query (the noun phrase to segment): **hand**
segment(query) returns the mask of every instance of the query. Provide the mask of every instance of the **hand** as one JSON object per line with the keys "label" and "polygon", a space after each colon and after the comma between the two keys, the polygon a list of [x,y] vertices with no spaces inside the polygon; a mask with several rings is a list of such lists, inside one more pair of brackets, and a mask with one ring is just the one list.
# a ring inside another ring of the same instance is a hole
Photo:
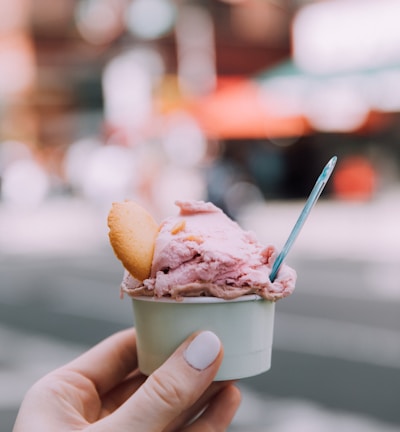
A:
{"label": "hand", "polygon": [[100,343],[70,363],[50,373],[33,385],[26,395],[19,411],[13,432],[50,431],[86,431],[90,432],[111,431],[143,431],[161,432],[183,430],[187,432],[204,431],[226,431],[240,403],[240,391],[230,382],[212,382],[222,361],[223,350],[218,338],[212,332],[203,332],[192,336],[186,340],[164,364],[149,377],[143,375],[137,370],[136,334],[133,328],[115,334]]}

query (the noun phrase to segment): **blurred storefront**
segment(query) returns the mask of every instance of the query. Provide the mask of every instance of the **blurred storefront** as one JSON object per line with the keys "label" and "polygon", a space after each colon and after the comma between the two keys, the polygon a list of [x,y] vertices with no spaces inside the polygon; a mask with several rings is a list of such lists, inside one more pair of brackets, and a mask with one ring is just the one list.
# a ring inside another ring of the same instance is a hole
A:
{"label": "blurred storefront", "polygon": [[[240,1],[96,0],[54,1],[44,0],[3,2],[0,26],[0,61],[3,66],[0,81],[0,173],[2,180],[2,199],[9,199],[11,184],[31,185],[29,179],[15,170],[9,181],[10,166],[17,159],[29,159],[31,171],[42,183],[38,197],[84,192],[92,199],[101,196],[136,194],[150,203],[156,201],[154,190],[164,185],[177,185],[169,172],[190,176],[194,197],[213,197],[220,192],[211,190],[213,171],[225,172],[220,166],[229,166],[226,183],[236,178],[253,188],[254,196],[285,199],[305,196],[321,166],[333,154],[339,155],[339,161],[354,157],[363,158],[377,177],[367,199],[384,185],[398,181],[399,159],[397,123],[400,101],[397,89],[399,56],[395,43],[398,32],[391,19],[395,14],[396,2],[347,2],[332,0],[322,2],[246,0]],[[120,163],[121,159],[132,162],[133,171],[125,164],[124,175],[110,187],[118,167],[108,165]],[[198,157],[185,162],[176,155],[191,145]],[[369,37],[368,29],[374,24],[373,16],[381,23],[376,37]],[[71,149],[78,147],[86,154],[76,162]],[[97,151],[104,146],[109,147],[103,163]],[[71,178],[71,172],[83,170],[92,172],[85,177],[82,173]],[[346,16],[341,32],[331,31]],[[130,151],[130,157],[121,156],[121,147]],[[335,194],[345,196],[341,187]],[[190,194],[189,190],[180,190],[181,195]],[[93,184],[102,185],[93,192]]]}
{"label": "blurred storefront", "polygon": [[[37,376],[67,341],[89,344],[120,326],[132,325],[130,308],[124,316],[117,296],[121,267],[110,255],[105,219],[111,201],[134,197],[160,219],[176,210],[173,201],[188,198],[210,199],[266,242],[279,245],[296,219],[322,167],[335,154],[339,158],[333,175],[291,257],[300,276],[296,295],[280,307],[273,374],[253,380],[252,388],[284,398],[307,398],[327,407],[369,415],[358,428],[350,418],[348,430],[335,410],[321,427],[316,412],[295,404],[292,412],[279,400],[276,406],[286,425],[277,430],[341,430],[383,431],[382,426],[367,428],[371,417],[399,424],[398,394],[399,363],[399,240],[396,234],[400,177],[400,37],[399,0],[0,0],[0,231],[2,339],[7,347],[1,360],[5,382],[0,414],[10,407],[9,391],[19,379],[11,408],[14,412],[27,380]],[[264,430],[271,413],[263,399],[250,410],[246,394],[244,431],[262,416],[259,430]],[[42,350],[42,336],[61,342]],[[33,362],[25,363],[28,354],[34,353]],[[32,375],[24,375],[27,366]]]}

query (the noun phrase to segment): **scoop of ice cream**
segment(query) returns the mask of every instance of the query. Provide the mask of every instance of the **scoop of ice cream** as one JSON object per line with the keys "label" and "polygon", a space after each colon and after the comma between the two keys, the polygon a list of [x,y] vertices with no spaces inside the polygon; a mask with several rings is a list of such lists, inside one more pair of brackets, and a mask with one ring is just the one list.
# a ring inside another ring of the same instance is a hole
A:
{"label": "scoop of ice cream", "polygon": [[273,246],[264,246],[259,243],[253,233],[244,230],[213,204],[200,201],[177,201],[176,205],[181,209],[178,215],[166,219],[161,225],[156,240],[150,277],[141,284],[128,274],[124,278],[122,289],[132,295],[153,295],[157,297],[168,296],[175,298],[183,296],[214,296],[226,299],[236,298],[242,295],[254,293],[273,301],[293,293],[296,279],[296,272],[285,264],[281,268],[275,281],[271,283],[269,276],[277,252]]}

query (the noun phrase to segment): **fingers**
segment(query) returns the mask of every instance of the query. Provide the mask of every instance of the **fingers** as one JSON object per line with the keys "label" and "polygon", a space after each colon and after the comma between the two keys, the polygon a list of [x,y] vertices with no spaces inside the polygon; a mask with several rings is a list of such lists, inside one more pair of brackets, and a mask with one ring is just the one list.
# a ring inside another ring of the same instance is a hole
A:
{"label": "fingers", "polygon": [[231,383],[218,393],[212,400],[207,408],[195,422],[183,430],[186,432],[219,432],[226,431],[232,421],[241,401],[241,397],[240,390]]}
{"label": "fingers", "polygon": [[203,394],[193,405],[183,412],[177,417],[173,421],[169,426],[162,431],[165,432],[170,432],[180,430],[197,416],[198,416],[200,412],[204,410],[204,408],[210,404],[210,401],[214,399],[214,397],[226,387],[232,385],[231,382],[218,381],[211,384]]}
{"label": "fingers", "polygon": [[104,395],[103,400],[103,406],[101,418],[114,412],[118,408],[134,393],[135,393],[138,389],[146,380],[147,376],[143,375],[138,369],[134,373],[129,376],[106,394]]}
{"label": "fingers", "polygon": [[124,430],[128,427],[132,430],[142,430],[163,431],[174,420],[196,403],[212,382],[222,361],[223,353],[222,345],[214,333],[207,331],[194,335],[182,344],[166,362],[148,378],[146,382],[118,409],[114,413],[103,420],[106,431],[108,423],[116,430]]}
{"label": "fingers", "polygon": [[79,373],[93,382],[100,395],[102,395],[111,389],[128,375],[128,373],[137,368],[136,341],[136,331],[132,328],[117,333],[104,340],[82,355],[65,366],[65,368]]}

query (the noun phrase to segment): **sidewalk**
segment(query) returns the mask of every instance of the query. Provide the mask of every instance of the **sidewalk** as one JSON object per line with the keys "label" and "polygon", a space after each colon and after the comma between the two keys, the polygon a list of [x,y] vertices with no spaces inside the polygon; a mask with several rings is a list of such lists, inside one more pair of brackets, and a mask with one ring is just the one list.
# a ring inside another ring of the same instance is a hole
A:
{"label": "sidewalk", "polygon": [[[394,190],[370,202],[350,202],[331,200],[321,198],[312,211],[290,253],[291,257],[302,257],[322,259],[343,259],[385,262],[400,262],[400,190]],[[35,210],[24,211],[0,204],[0,254],[51,253],[83,254],[103,247],[108,248],[107,212],[77,199],[58,199],[47,203]],[[245,228],[254,231],[261,242],[274,245],[281,250],[305,203],[305,199],[301,201],[267,201],[244,208],[237,221]]]}
{"label": "sidewalk", "polygon": [[[400,262],[400,191],[395,190],[371,202],[350,202],[320,199],[310,214],[290,253],[291,257],[304,257],[318,259],[360,260],[378,262]],[[254,231],[262,242],[274,244],[278,249],[282,248],[306,201],[293,201],[291,202],[267,202],[251,206],[245,209],[238,219],[241,225],[246,228]]]}

